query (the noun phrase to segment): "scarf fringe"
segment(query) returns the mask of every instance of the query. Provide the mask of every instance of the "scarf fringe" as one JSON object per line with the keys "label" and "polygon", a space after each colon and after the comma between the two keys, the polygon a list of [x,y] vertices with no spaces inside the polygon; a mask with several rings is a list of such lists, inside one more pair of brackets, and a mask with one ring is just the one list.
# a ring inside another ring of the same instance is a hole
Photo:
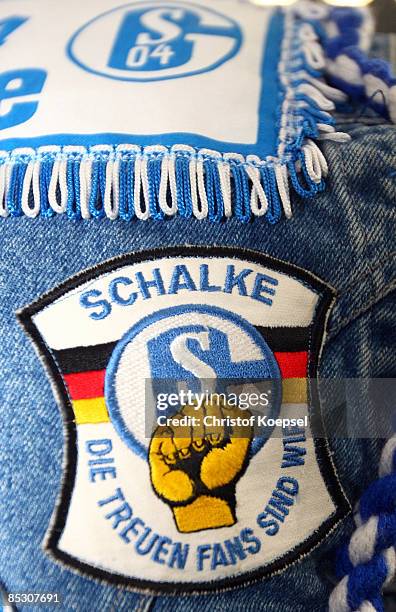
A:
{"label": "scarf fringe", "polygon": [[177,215],[217,221],[234,216],[244,223],[252,217],[265,217],[271,223],[278,221],[282,213],[288,218],[292,216],[289,188],[289,176],[295,191],[304,196],[311,196],[322,190],[327,172],[327,163],[319,147],[312,140],[307,139],[297,159],[285,161],[270,160],[262,162],[253,156],[244,157],[237,154],[222,154],[207,150],[196,150],[186,145],[141,147],[133,145],[106,146],[96,145],[87,150],[83,147],[42,147],[37,150],[18,149],[10,153],[0,153],[0,217],[48,217],[65,213],[69,219],[91,219],[160,219]]}

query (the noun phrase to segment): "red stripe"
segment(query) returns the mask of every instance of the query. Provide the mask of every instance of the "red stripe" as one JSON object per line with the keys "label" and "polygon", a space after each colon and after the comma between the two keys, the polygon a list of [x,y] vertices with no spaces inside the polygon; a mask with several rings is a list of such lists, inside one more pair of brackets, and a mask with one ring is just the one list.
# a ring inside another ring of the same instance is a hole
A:
{"label": "red stripe", "polygon": [[[95,370],[78,373],[65,374],[64,378],[67,384],[71,398],[72,400],[85,399],[104,396],[104,386],[105,370]],[[282,378],[303,378],[307,376],[307,362],[308,356],[306,351],[299,352],[276,352],[274,353],[280,369]]]}
{"label": "red stripe", "polygon": [[67,384],[69,391],[72,400],[87,399],[104,396],[104,386],[105,370],[95,370],[93,371],[88,371],[79,373],[65,374],[64,378]]}
{"label": "red stripe", "polygon": [[280,369],[282,378],[303,378],[307,377],[308,354],[305,350],[300,352],[275,352],[274,354]]}

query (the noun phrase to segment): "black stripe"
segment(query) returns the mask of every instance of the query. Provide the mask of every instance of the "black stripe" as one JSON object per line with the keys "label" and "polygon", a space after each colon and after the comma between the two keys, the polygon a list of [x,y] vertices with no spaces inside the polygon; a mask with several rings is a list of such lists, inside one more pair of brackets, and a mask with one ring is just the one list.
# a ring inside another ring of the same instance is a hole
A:
{"label": "black stripe", "polygon": [[[75,373],[93,370],[101,370],[106,368],[116,343],[112,342],[92,346],[78,347],[58,351],[54,351],[56,360],[62,372],[66,374],[71,373]],[[275,328],[257,327],[270,347],[275,352],[288,351],[288,352],[308,350],[309,334],[310,327],[281,327]]]}
{"label": "black stripe", "polygon": [[116,343],[115,342],[90,346],[85,346],[62,350],[58,351],[54,351],[56,361],[61,370],[64,374],[81,372],[93,370],[102,370],[106,368]]}
{"label": "black stripe", "polygon": [[263,327],[259,326],[258,329],[273,352],[287,352],[308,351],[309,345],[310,327]]}

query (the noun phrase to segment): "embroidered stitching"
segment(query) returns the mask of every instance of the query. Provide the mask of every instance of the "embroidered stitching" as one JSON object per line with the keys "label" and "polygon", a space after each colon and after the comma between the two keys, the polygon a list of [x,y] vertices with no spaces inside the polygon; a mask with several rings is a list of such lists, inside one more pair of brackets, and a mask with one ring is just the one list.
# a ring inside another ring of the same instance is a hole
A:
{"label": "embroidered stitching", "polygon": [[[68,450],[68,458],[63,485],[63,495],[69,496],[73,486],[73,467],[75,458],[73,451],[75,424],[69,413],[70,408],[67,393],[59,375],[60,369],[54,367],[53,350],[49,348],[32,323],[31,318],[37,311],[49,306],[52,301],[80,282],[93,276],[97,271],[121,267],[130,259],[130,255],[119,257],[80,273],[62,285],[51,291],[29,307],[18,313],[19,320],[35,341],[39,352],[42,356],[54,384],[58,389],[62,400],[61,404],[66,413],[67,439],[69,443]],[[82,576],[95,576],[100,582],[121,585],[125,588],[147,593],[155,593],[155,586],[149,581],[137,580],[103,570],[84,563],[56,548],[56,542],[65,520],[68,501],[63,496],[59,503],[45,546],[58,561],[66,567],[72,566]],[[309,340],[311,359],[310,376],[315,375],[319,348],[318,341],[312,343],[312,335],[321,334],[325,323],[323,316],[331,298],[333,291],[311,274],[292,265],[246,250],[238,250],[223,248],[218,248],[209,253],[214,256],[233,252],[233,256],[249,257],[253,261],[266,261],[280,271],[295,275],[311,285],[314,290],[321,293],[323,302],[314,327],[310,327]],[[331,514],[326,522],[315,536],[322,538],[332,532],[350,509],[330,460],[328,447],[319,440],[316,449],[322,472],[328,476],[326,482],[332,498],[337,503],[335,512]],[[183,585],[182,592],[190,594],[210,592],[214,590],[219,593],[233,587],[251,584],[263,574],[262,570],[257,570],[234,576],[231,580],[217,582],[189,583]],[[284,560],[282,565],[275,561],[268,569],[268,575],[272,576],[289,567],[299,559],[303,559],[319,544],[308,539],[291,551],[290,556]],[[176,247],[172,249],[160,249],[155,251],[135,254],[134,261],[145,261],[166,253],[168,256],[186,254],[186,247]],[[180,592],[180,585],[175,589],[173,583],[160,583],[161,592],[171,593]],[[194,250],[194,255],[207,255],[210,251],[205,247],[189,247]]]}

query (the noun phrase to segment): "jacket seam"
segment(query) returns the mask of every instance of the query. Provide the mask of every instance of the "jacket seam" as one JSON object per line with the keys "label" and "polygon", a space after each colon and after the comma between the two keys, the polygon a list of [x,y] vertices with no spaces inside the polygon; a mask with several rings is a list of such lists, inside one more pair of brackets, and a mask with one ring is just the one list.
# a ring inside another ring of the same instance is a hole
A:
{"label": "jacket seam", "polygon": [[396,259],[396,250],[391,251],[379,259],[375,261],[375,264],[370,265],[370,270],[365,272],[356,278],[350,283],[344,287],[339,291],[339,296],[345,295],[352,288],[356,285],[360,283],[364,278],[370,275],[370,273],[375,271],[383,265],[389,261]]}
{"label": "jacket seam", "polygon": [[363,252],[366,271],[361,277],[369,276],[370,293],[372,296],[374,288],[370,276],[373,271],[370,259],[367,252],[368,238],[368,234],[366,229],[362,221],[361,216],[358,209],[354,207],[354,201],[355,199],[352,193],[350,183],[346,174],[346,166],[344,153],[344,149],[341,147],[338,151],[339,156],[341,161],[342,175],[346,192],[351,203],[355,218],[359,225],[361,233],[362,233],[364,240]]}
{"label": "jacket seam", "polygon": [[341,329],[352,323],[362,314],[370,310],[373,306],[377,304],[381,301],[396,289],[396,280],[386,286],[384,290],[378,294],[374,296],[366,303],[364,307],[361,307],[353,311],[351,316],[345,317],[339,321],[337,326],[329,329],[328,334],[332,337],[338,333]]}

